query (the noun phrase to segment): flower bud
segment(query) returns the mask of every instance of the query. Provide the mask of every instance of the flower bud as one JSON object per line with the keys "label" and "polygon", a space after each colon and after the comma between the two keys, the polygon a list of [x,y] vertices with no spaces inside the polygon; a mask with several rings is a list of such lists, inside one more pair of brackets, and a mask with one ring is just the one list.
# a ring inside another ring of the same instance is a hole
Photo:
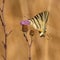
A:
{"label": "flower bud", "polygon": [[32,36],[34,35],[34,31],[32,29],[30,32],[31,37]]}

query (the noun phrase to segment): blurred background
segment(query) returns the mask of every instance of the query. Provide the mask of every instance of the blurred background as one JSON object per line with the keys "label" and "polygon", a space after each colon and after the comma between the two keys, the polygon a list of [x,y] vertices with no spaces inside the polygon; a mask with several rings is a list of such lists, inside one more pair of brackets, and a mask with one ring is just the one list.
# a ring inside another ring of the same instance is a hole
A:
{"label": "blurred background", "polygon": [[[20,24],[20,21],[31,18],[32,17],[36,15],[36,14],[45,10],[49,11],[49,16],[47,24],[47,31],[45,37],[46,38],[43,38],[39,37],[39,35],[37,31],[33,29],[35,32],[35,34],[32,39],[33,39],[33,41],[31,49],[31,56],[32,60],[60,60],[60,0],[5,0],[4,11],[4,21],[6,25],[6,31],[7,33],[11,31],[12,31],[11,33],[7,38],[7,60],[28,60],[28,48],[29,50],[28,44],[25,39],[23,35],[22,31],[21,27],[22,28]],[[5,55],[5,50],[2,42],[4,42],[4,34],[3,27],[1,23],[1,20],[0,22],[0,60],[4,60],[3,56]],[[2,0],[0,0],[0,7],[2,7]],[[30,41],[30,37],[28,32],[27,36],[28,34],[28,38]],[[1,11],[0,13],[1,15]]]}

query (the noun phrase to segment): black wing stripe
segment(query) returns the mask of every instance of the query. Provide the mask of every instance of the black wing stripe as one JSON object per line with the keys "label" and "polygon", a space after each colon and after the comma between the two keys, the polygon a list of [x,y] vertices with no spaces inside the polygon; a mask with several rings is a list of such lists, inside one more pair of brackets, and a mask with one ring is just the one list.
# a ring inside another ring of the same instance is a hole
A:
{"label": "black wing stripe", "polygon": [[49,12],[45,11],[44,12],[45,17],[44,15],[44,17],[47,23]]}
{"label": "black wing stripe", "polygon": [[39,28],[35,20],[34,19],[33,17],[32,19],[34,22],[37,28]]}
{"label": "black wing stripe", "polygon": [[42,21],[43,21],[43,12],[39,13],[39,15]]}
{"label": "black wing stripe", "polygon": [[40,28],[41,28],[41,26],[38,19],[39,19],[39,16],[37,15],[33,17],[37,20],[37,21]]}

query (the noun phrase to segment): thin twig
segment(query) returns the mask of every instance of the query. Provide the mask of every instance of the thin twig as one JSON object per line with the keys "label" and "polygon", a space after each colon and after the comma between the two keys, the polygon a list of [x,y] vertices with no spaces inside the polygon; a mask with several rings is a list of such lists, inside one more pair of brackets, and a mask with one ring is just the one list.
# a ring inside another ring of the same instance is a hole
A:
{"label": "thin twig", "polygon": [[26,34],[27,33],[23,33],[24,36],[27,42],[28,42],[28,40]]}
{"label": "thin twig", "polygon": [[12,30],[11,31],[7,33],[7,37],[8,36],[11,34]]}
{"label": "thin twig", "polygon": [[33,40],[32,39],[32,35],[31,37],[31,42],[29,46],[29,60],[33,60],[31,58],[31,48]]}
{"label": "thin twig", "polygon": [[0,20],[2,24],[5,36],[5,41],[4,45],[5,51],[5,55],[4,60],[8,60],[6,59],[7,55],[7,36],[5,26],[6,28],[4,21],[4,6],[5,0],[3,0],[2,4],[2,8],[0,8],[1,13],[0,18]]}
{"label": "thin twig", "polygon": [[1,13],[0,17],[0,21],[1,21],[4,33],[5,37],[5,42],[6,43],[2,42],[4,46],[5,50],[5,58],[3,55],[4,59],[5,60],[7,60],[7,38],[10,34],[12,31],[10,31],[7,35],[6,30],[6,26],[4,20],[4,8],[5,0],[3,0],[2,4],[2,8],[0,8]]}
{"label": "thin twig", "polygon": [[28,56],[29,60],[31,60],[31,48],[33,40],[32,39],[32,35],[31,38],[31,43],[29,44],[26,34],[24,32],[24,36],[27,42],[28,42],[29,50],[29,58]]}

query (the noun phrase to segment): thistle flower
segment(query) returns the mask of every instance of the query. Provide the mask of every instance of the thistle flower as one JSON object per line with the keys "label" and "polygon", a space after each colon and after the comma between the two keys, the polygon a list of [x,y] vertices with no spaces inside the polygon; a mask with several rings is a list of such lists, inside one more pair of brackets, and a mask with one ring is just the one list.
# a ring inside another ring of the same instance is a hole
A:
{"label": "thistle flower", "polygon": [[21,21],[20,23],[22,26],[22,30],[23,32],[27,32],[28,30],[28,25],[31,23],[27,20],[23,20],[25,21]]}

